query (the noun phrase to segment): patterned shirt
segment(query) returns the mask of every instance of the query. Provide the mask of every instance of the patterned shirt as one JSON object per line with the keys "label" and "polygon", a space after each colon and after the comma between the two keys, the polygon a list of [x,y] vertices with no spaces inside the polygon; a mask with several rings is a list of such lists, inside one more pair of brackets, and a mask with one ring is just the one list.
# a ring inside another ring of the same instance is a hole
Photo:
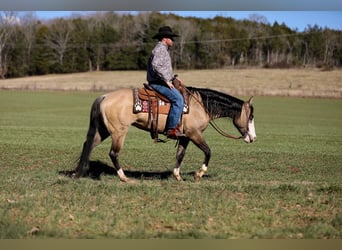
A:
{"label": "patterned shirt", "polygon": [[173,74],[171,58],[169,53],[168,46],[162,43],[163,42],[158,42],[154,49],[153,49],[147,65],[147,80],[148,82],[155,81],[159,81],[161,80],[166,83],[167,82],[171,81],[173,77]]}

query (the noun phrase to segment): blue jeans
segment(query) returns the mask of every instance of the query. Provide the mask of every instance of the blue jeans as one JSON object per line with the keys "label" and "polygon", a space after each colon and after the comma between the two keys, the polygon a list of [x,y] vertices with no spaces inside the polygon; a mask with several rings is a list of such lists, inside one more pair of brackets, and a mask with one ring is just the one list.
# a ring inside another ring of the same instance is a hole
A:
{"label": "blue jeans", "polygon": [[168,117],[166,127],[165,126],[166,131],[175,128],[178,123],[179,123],[182,113],[184,105],[184,102],[183,97],[178,90],[174,88],[172,89],[171,89],[167,86],[159,84],[151,84],[149,85],[159,93],[163,95],[170,100],[171,104],[171,106]]}

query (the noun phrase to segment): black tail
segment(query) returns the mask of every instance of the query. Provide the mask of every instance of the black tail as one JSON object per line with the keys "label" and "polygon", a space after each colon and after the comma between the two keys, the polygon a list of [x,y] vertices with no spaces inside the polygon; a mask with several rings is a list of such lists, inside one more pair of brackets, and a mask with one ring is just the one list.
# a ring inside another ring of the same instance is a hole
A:
{"label": "black tail", "polygon": [[[93,104],[91,109],[89,127],[86,140],[83,145],[83,149],[76,168],[76,178],[81,177],[86,175],[89,169],[89,160],[91,152],[93,148],[93,146],[95,135],[98,131],[101,134],[99,135],[103,134],[104,129],[103,126],[103,121],[100,106],[101,103],[105,97],[106,96],[101,96],[96,99]],[[102,140],[103,140],[106,139],[101,136]]]}

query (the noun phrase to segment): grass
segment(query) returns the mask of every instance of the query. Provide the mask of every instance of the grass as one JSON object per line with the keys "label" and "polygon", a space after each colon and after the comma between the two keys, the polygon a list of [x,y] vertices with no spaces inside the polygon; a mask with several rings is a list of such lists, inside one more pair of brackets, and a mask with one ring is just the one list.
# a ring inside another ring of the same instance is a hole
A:
{"label": "grass", "polygon": [[[324,71],[316,69],[258,69],[248,68],[246,69],[229,69],[207,70],[196,70],[176,71],[185,84],[191,86],[204,87],[208,87],[227,92],[233,95],[280,96],[297,96],[342,98],[342,70]],[[37,76],[12,79],[4,79],[0,81],[0,89],[55,90],[64,90],[73,91],[77,90],[90,91],[106,91],[125,86],[141,86],[146,78],[146,72],[142,71],[109,71],[107,72],[90,72],[71,74]]]}
{"label": "grass", "polygon": [[[114,173],[102,174],[99,181],[89,178],[74,180],[58,173],[74,169],[87,130],[89,110],[93,99],[100,93],[76,92],[60,92],[0,91],[0,238],[288,238],[341,238],[342,224],[342,190],[341,177],[342,153],[342,102],[338,99],[320,99],[277,97],[256,97],[254,101],[258,140],[250,145],[222,137],[209,127],[205,134],[213,154],[207,173],[200,183],[193,182],[193,172],[198,170],[203,160],[203,154],[193,145],[189,146],[181,171],[185,181],[180,184],[171,177],[175,153],[174,143],[154,144],[147,133],[133,128],[129,131],[121,157],[121,161],[128,175],[141,181],[137,185],[122,184]],[[98,168],[111,166],[108,155],[110,142],[106,141],[96,148],[92,157],[93,163]],[[230,121],[220,120],[219,124],[227,130],[236,132]]]}

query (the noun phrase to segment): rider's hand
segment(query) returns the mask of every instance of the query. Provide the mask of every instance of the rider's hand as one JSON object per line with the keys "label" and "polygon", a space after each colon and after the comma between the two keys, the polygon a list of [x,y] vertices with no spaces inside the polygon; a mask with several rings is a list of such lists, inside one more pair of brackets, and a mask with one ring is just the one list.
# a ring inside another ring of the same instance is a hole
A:
{"label": "rider's hand", "polygon": [[174,87],[174,86],[170,80],[169,82],[167,82],[168,87],[171,89],[175,88]]}

